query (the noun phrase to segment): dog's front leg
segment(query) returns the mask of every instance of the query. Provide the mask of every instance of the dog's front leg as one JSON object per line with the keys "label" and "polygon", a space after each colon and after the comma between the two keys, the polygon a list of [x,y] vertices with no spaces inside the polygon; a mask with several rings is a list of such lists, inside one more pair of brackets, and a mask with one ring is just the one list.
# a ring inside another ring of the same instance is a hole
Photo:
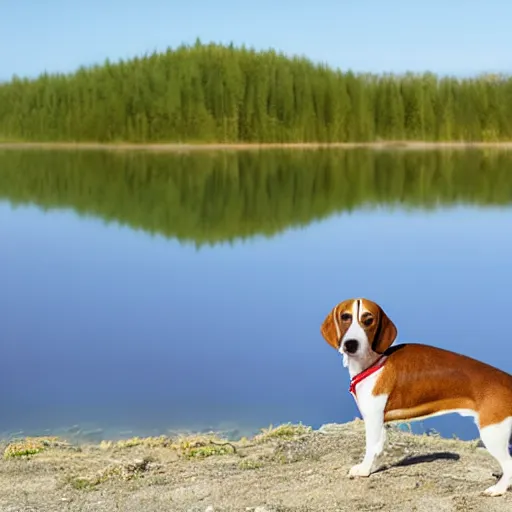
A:
{"label": "dog's front leg", "polygon": [[363,415],[365,426],[365,433],[366,449],[363,461],[359,464],[352,467],[349,472],[349,477],[367,477],[371,474],[374,462],[378,456],[382,453],[386,439],[386,432],[384,426],[384,413],[380,408],[369,411]]}

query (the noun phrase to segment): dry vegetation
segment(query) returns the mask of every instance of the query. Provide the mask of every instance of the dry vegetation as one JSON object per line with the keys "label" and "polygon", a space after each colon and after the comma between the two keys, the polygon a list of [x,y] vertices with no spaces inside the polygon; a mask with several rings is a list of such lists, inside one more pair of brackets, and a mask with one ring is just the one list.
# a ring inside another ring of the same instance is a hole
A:
{"label": "dry vegetation", "polygon": [[119,151],[136,150],[167,152],[214,151],[224,150],[237,151],[276,149],[314,150],[323,148],[338,149],[352,149],[361,148],[377,150],[391,149],[396,150],[415,150],[422,151],[431,149],[464,150],[472,148],[510,150],[512,149],[512,141],[428,141],[388,140],[365,142],[331,142],[279,143],[252,143],[244,142],[222,143],[169,143],[165,142],[153,143],[141,143],[119,142],[106,143],[94,142],[31,142],[2,139],[0,136],[0,150],[25,150],[29,149],[44,150],[115,150]]}
{"label": "dry vegetation", "polygon": [[316,432],[306,426],[289,424],[267,429],[253,438],[230,442],[215,435],[139,438],[77,446],[55,438],[31,438],[15,440],[3,446],[4,456],[0,463],[0,511],[7,512],[93,511],[97,512],[126,511],[220,512],[225,511],[281,512],[336,511],[469,511],[502,512],[512,509],[512,491],[505,497],[489,498],[480,493],[496,479],[494,461],[478,443],[428,436],[419,436],[392,429],[388,430],[389,442],[376,473],[367,479],[348,479],[347,474],[349,467],[360,460],[364,447],[364,427],[360,420],[342,425],[326,425]]}

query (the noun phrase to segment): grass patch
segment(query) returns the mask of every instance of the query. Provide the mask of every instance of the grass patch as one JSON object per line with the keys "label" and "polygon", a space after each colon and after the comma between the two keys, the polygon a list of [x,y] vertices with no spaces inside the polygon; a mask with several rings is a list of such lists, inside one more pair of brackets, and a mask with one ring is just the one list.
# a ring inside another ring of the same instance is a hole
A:
{"label": "grass patch", "polygon": [[238,465],[239,469],[246,470],[253,470],[258,469],[263,467],[263,463],[259,461],[252,459],[242,459],[244,460],[240,461]]}
{"label": "grass patch", "polygon": [[22,439],[13,441],[8,444],[4,451],[4,459],[23,457],[29,457],[42,452],[47,448],[66,444],[55,437],[29,437]]}
{"label": "grass patch", "polygon": [[211,456],[215,456],[233,454],[237,452],[235,447],[233,444],[214,436],[185,436],[178,439],[173,445],[180,455],[186,458],[206,458]]}
{"label": "grass patch", "polygon": [[292,440],[312,432],[312,428],[304,425],[300,423],[298,424],[287,423],[276,427],[271,426],[266,429],[262,429],[260,434],[259,434],[254,438],[254,442],[261,443],[271,440]]}
{"label": "grass patch", "polygon": [[72,476],[67,479],[67,481],[74,489],[81,490],[89,490],[111,479],[120,479],[124,481],[129,481],[142,476],[145,473],[151,469],[150,465],[153,459],[149,458],[145,458],[123,465],[111,465],[91,476]]}
{"label": "grass patch", "polygon": [[116,441],[101,441],[100,446],[101,449],[110,449],[114,448],[121,449],[125,449],[140,446],[151,448],[160,447],[167,447],[172,446],[172,439],[163,435],[158,437],[146,437],[148,438],[134,437],[129,439]]}
{"label": "grass patch", "polygon": [[105,450],[112,449],[128,449],[133,447],[158,448],[169,448],[174,450],[182,457],[191,459],[194,458],[204,458],[212,456],[232,454],[237,452],[234,445],[213,435],[212,436],[200,435],[188,435],[180,437],[175,440],[165,436],[144,438],[136,437],[125,440],[115,441],[101,441],[100,448]]}
{"label": "grass patch", "polygon": [[97,479],[93,480],[94,479],[83,477],[69,477],[67,481],[74,489],[79,490],[85,490],[90,489],[101,482]]}

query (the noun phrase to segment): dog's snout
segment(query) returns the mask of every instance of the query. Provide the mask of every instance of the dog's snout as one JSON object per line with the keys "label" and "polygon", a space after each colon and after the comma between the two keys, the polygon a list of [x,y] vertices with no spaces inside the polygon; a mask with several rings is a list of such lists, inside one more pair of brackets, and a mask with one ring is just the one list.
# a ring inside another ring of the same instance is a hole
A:
{"label": "dog's snout", "polygon": [[355,339],[349,339],[344,342],[344,348],[346,352],[350,354],[354,354],[358,349],[359,345],[359,341]]}

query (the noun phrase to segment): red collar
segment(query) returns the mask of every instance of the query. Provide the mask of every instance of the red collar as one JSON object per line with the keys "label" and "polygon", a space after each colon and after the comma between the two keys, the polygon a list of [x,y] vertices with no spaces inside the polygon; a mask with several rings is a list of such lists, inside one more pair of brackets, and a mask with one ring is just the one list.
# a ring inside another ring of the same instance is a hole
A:
{"label": "red collar", "polygon": [[355,391],[356,385],[366,378],[380,369],[384,364],[387,357],[383,355],[371,366],[354,376],[351,380],[350,385],[349,392],[355,396],[356,395]]}

